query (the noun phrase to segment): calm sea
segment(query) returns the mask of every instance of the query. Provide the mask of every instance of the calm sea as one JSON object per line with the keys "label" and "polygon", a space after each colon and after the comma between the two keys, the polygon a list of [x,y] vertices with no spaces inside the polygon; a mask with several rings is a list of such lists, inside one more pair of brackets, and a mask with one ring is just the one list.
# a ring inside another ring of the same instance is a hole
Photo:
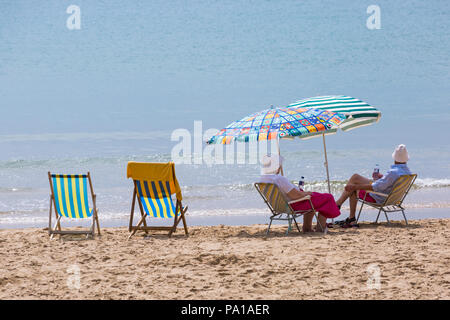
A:
{"label": "calm sea", "polygon": [[[48,217],[49,191],[47,172],[72,173],[91,172],[102,225],[126,225],[131,203],[132,182],[126,179],[127,161],[171,161],[171,149],[178,143],[170,140],[173,129],[184,128],[193,133],[195,119],[202,121],[203,129],[220,128],[246,115],[271,106],[284,106],[299,99],[320,95],[342,94],[357,97],[379,108],[382,112],[380,123],[327,137],[327,145],[333,193],[338,195],[349,176],[354,172],[369,175],[376,163],[385,171],[390,167],[392,149],[399,143],[407,144],[411,157],[410,168],[420,176],[407,201],[411,217],[449,217],[450,199],[450,104],[450,1],[231,1],[86,1],[0,1],[0,228],[46,226]],[[244,216],[247,222],[260,222],[258,216],[266,219],[267,211],[252,184],[259,176],[258,164],[205,165],[177,165],[177,173],[191,221],[233,224]],[[281,152],[286,157],[285,174],[294,181],[303,175],[310,190],[326,191],[324,160],[321,139],[281,141]],[[381,29],[369,30],[366,25],[368,6],[373,4],[380,7]],[[80,8],[81,30],[68,30],[66,9],[72,4]]]}

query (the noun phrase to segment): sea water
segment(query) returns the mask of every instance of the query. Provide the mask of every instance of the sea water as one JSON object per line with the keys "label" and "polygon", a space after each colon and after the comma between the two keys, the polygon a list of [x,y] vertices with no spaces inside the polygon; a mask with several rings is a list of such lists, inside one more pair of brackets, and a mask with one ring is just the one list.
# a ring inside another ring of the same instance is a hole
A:
{"label": "sea water", "polygon": [[[202,121],[203,129],[220,128],[251,113],[273,106],[284,106],[299,99],[320,95],[341,94],[357,97],[381,109],[382,116],[379,122],[370,126],[326,137],[332,192],[337,197],[342,191],[346,181],[354,172],[370,177],[374,162],[380,164],[381,174],[390,168],[392,150],[400,143],[406,144],[411,156],[409,167],[419,176],[406,202],[411,218],[449,217],[450,197],[450,150],[449,146],[450,54],[449,28],[450,6],[449,1],[377,1],[381,14],[381,29],[367,29],[367,7],[371,4],[357,1],[201,1],[79,1],[51,1],[31,3],[27,1],[0,1],[0,228],[47,226],[50,194],[47,173],[91,173],[102,225],[126,225],[131,205],[132,182],[125,177],[127,161],[163,162],[172,160],[171,150],[179,142],[170,140],[173,130],[183,128],[193,132],[195,120]],[[191,221],[213,224],[265,222],[268,212],[253,185],[259,175],[259,164],[177,164],[176,171]],[[285,158],[284,173],[294,182],[304,175],[306,190],[327,192],[322,139],[280,141],[281,152]],[[80,30],[69,30],[65,23],[70,16],[65,9],[75,3],[81,11]]]}

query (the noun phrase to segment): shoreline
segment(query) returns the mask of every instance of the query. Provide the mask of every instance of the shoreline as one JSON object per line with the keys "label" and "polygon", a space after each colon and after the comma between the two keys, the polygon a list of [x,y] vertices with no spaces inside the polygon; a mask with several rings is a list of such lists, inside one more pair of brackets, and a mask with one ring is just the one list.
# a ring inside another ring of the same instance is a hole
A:
{"label": "shoreline", "polygon": [[[430,219],[428,220],[411,220],[408,227],[395,220],[391,226],[362,223],[359,229],[332,228],[327,235],[312,233],[302,234],[294,230],[285,237],[286,226],[273,225],[269,237],[265,237],[266,225],[236,226],[189,226],[189,237],[185,237],[180,228],[171,239],[159,233],[146,238],[142,232],[127,241],[127,228],[103,228],[101,237],[90,240],[73,236],[51,240],[43,229],[0,230],[0,251],[3,267],[0,271],[0,299],[226,299],[450,299],[450,249],[447,245],[450,240],[450,219]],[[369,279],[374,269],[379,271],[380,288],[369,287]],[[78,274],[80,289],[73,288],[73,276]]]}
{"label": "shoreline", "polygon": [[[216,226],[220,225],[239,226],[249,226],[257,224],[267,224],[271,213],[265,208],[261,210],[261,214],[239,214],[217,215],[207,215],[195,216],[189,214],[189,209],[186,217],[188,226]],[[408,220],[450,219],[450,208],[444,207],[436,207],[434,208],[406,208],[406,215]],[[0,222],[0,229],[10,230],[31,229],[36,228],[40,229],[48,227],[48,223],[30,223],[12,224]],[[127,227],[129,222],[129,216],[118,219],[102,219],[101,211],[99,215],[101,227],[114,228]],[[377,211],[366,207],[361,215],[361,222],[373,222],[376,218]],[[401,213],[389,214],[389,219],[397,220],[402,219]],[[70,225],[74,226],[83,225],[88,225],[91,220],[82,222],[78,221],[73,221]],[[348,209],[344,208],[340,216],[336,220],[345,219],[348,215]],[[167,224],[168,221],[163,221],[163,219],[159,219],[154,223],[161,224]],[[385,222],[385,217],[381,213],[379,221]],[[286,222],[280,222],[274,221],[275,225],[279,224],[282,225]],[[43,220],[48,222],[48,215]],[[303,219],[300,218],[299,223]]]}

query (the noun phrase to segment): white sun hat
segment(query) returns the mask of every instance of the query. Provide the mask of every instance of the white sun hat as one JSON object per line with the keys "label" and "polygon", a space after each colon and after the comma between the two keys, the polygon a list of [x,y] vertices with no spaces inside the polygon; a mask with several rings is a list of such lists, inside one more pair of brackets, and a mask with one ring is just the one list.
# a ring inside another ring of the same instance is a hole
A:
{"label": "white sun hat", "polygon": [[281,165],[284,160],[282,156],[274,154],[270,154],[272,155],[264,155],[260,161],[261,165],[261,174],[276,174]]}
{"label": "white sun hat", "polygon": [[409,160],[409,155],[405,145],[403,144],[401,144],[397,146],[392,155],[392,157],[396,162],[400,162],[405,163]]}

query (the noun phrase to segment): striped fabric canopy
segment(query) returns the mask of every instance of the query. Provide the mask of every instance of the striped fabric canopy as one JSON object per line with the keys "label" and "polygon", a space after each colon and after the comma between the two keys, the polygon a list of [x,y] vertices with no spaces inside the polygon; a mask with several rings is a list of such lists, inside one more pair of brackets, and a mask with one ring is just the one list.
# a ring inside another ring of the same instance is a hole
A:
{"label": "striped fabric canopy", "polygon": [[381,112],[372,106],[358,99],[352,97],[341,95],[336,96],[321,96],[300,100],[287,106],[290,108],[296,108],[300,107],[320,109],[339,113],[345,115],[346,119],[338,126],[344,131],[347,131],[359,127],[368,125],[375,122],[378,122],[381,116]]}
{"label": "striped fabric canopy", "polygon": [[70,175],[52,174],[51,176],[56,206],[56,210],[59,216],[63,216],[69,218],[87,218],[92,216],[92,212],[89,208],[88,195],[87,175]]}

